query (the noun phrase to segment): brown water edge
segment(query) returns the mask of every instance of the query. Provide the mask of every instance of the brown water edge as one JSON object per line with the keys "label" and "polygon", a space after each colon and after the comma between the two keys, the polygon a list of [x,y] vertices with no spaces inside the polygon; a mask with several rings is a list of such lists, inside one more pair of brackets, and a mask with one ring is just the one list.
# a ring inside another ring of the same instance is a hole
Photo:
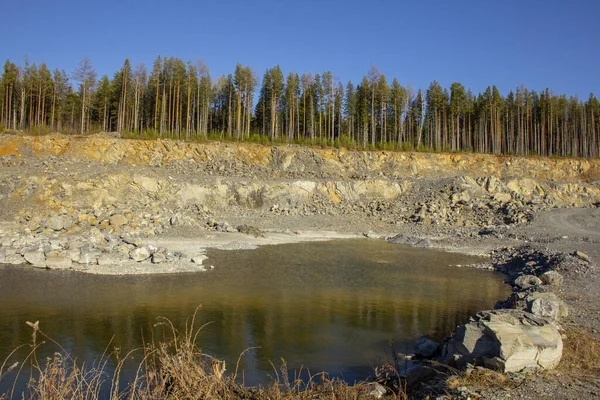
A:
{"label": "brown water edge", "polygon": [[[0,267],[0,361],[18,345],[31,341],[31,330],[24,322],[39,320],[43,330],[80,361],[92,361],[98,358],[110,341],[124,352],[142,346],[142,340],[159,334],[159,328],[152,327],[158,316],[168,317],[176,326],[182,327],[198,305],[202,304],[200,323],[211,322],[198,337],[204,352],[226,360],[231,369],[244,349],[255,347],[242,358],[245,382],[250,385],[269,383],[272,365],[284,357],[291,371],[305,367],[314,372],[322,370],[351,382],[366,378],[374,366],[390,358],[389,351],[392,341],[397,351],[410,351],[410,346],[421,334],[441,339],[475,312],[492,307],[497,300],[507,297],[509,290],[498,273],[457,267],[453,265],[479,262],[480,258],[432,250],[416,249],[375,240],[341,240],[337,241],[264,246],[254,250],[221,251],[209,249],[206,264],[215,265],[215,270],[206,273],[150,276],[96,276],[79,273],[8,267]],[[131,373],[141,358],[139,353],[126,372]],[[41,349],[49,355],[56,350],[49,344]]]}

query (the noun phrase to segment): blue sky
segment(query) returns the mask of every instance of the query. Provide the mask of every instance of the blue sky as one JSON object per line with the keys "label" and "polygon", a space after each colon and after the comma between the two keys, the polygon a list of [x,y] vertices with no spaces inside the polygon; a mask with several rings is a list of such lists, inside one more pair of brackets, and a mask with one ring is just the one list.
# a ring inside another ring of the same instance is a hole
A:
{"label": "blue sky", "polygon": [[600,78],[598,73],[600,62],[600,0],[533,0],[359,1],[351,0],[253,1],[223,0],[214,1],[44,0],[12,0],[3,5],[0,57],[21,64],[25,54],[32,63],[44,61],[51,69],[60,68],[70,73],[84,56],[89,57],[99,75],[112,75],[128,56],[133,65],[143,61],[149,69],[157,55],[173,56],[192,61],[202,58],[209,67],[213,77],[233,72],[236,62],[251,66],[260,79],[267,68],[280,64],[285,75],[291,71],[320,73],[329,70],[344,83],[350,80],[357,84],[374,64],[390,79],[395,76],[402,84],[425,89],[433,79],[447,87],[456,80],[477,93],[493,83],[505,94],[520,84],[537,91],[548,87],[558,94],[576,95],[585,100],[591,91],[600,96]]}

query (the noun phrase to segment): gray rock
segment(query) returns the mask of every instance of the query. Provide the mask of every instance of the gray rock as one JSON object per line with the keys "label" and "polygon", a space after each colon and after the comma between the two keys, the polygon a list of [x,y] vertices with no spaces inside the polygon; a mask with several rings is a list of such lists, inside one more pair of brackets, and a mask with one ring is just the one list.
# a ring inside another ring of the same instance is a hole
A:
{"label": "gray rock", "polygon": [[441,346],[435,341],[429,338],[423,337],[416,343],[414,351],[415,355],[422,358],[431,358],[437,354]]}
{"label": "gray rock", "polygon": [[157,264],[162,263],[166,261],[166,257],[165,254],[156,252],[152,256],[152,263]]}
{"label": "gray rock", "polygon": [[172,226],[178,226],[182,225],[182,219],[181,215],[177,214],[175,215],[174,215],[170,218],[169,223]]}
{"label": "gray rock", "polygon": [[467,203],[472,199],[467,191],[464,191],[459,193],[455,193],[451,196],[451,200],[453,204],[455,204],[460,202],[465,203]]}
{"label": "gray rock", "polygon": [[546,293],[537,292],[530,294],[526,297],[527,307],[528,311],[540,317],[547,317],[557,321],[568,316],[568,308],[566,304],[559,299],[557,295],[551,292]]}
{"label": "gray rock", "polygon": [[72,259],[66,255],[56,252],[51,252],[46,254],[46,264],[48,268],[53,269],[68,269],[72,268]]}
{"label": "gray rock", "polygon": [[46,222],[46,228],[51,229],[55,231],[60,231],[65,228],[65,219],[61,216],[51,216]]}
{"label": "gray rock", "polygon": [[124,243],[138,247],[141,247],[143,243],[142,244],[142,240],[138,237],[136,237],[129,235],[122,235],[121,238]]}
{"label": "gray rock", "polygon": [[124,216],[120,214],[115,214],[110,217],[110,218],[109,222],[111,226],[116,227],[120,227],[127,224],[129,222],[127,218]]}
{"label": "gray rock", "polygon": [[150,258],[151,254],[151,253],[147,247],[139,247],[132,250],[131,250],[129,254],[131,259],[137,262],[141,262],[146,260]]}
{"label": "gray rock", "polygon": [[538,278],[536,276],[530,275],[522,275],[515,279],[514,285],[522,289],[526,289],[534,286],[538,286],[542,285],[542,281]]}
{"label": "gray rock", "polygon": [[468,364],[477,364],[495,368],[502,372],[517,372],[527,369],[551,369],[557,366],[561,358],[563,346],[562,339],[557,327],[550,319],[539,317],[527,312],[518,310],[495,310],[480,312],[469,320],[469,322],[457,329],[443,351],[443,357],[445,362],[464,367]]}
{"label": "gray rock", "polygon": [[26,261],[21,254],[17,253],[14,249],[7,249],[6,248],[5,253],[4,263],[12,265],[21,265],[26,263]]}
{"label": "gray rock", "polygon": [[80,256],[77,262],[80,264],[97,264],[98,258],[102,253],[97,249],[86,247],[85,247],[80,250]]}
{"label": "gray rock", "polygon": [[586,262],[589,263],[590,261],[590,259],[588,255],[580,251],[575,251],[573,255],[581,260]]}
{"label": "gray rock", "polygon": [[64,248],[63,242],[61,240],[57,239],[50,239],[48,242],[50,246],[50,249],[54,251],[55,250],[59,250],[63,248]]}
{"label": "gray rock", "polygon": [[533,314],[537,316],[543,317],[547,317],[558,321],[559,315],[559,302],[545,299],[536,299],[531,302],[529,307],[529,311]]}
{"label": "gray rock", "polygon": [[508,193],[496,193],[493,195],[493,199],[498,202],[503,203],[507,203],[511,201],[512,200],[512,196]]}
{"label": "gray rock", "polygon": [[66,255],[74,262],[79,262],[80,257],[81,253],[80,248],[70,248],[70,249],[66,251]]}
{"label": "gray rock", "polygon": [[24,259],[30,264],[38,268],[46,268],[46,258],[43,251],[41,249],[37,249],[39,250],[28,251],[23,254]]}
{"label": "gray rock", "polygon": [[544,285],[558,286],[562,285],[564,280],[563,276],[559,273],[555,271],[548,271],[539,276]]}
{"label": "gray rock", "polygon": [[5,251],[3,247],[0,247],[0,263],[5,263],[6,255],[5,256]]}

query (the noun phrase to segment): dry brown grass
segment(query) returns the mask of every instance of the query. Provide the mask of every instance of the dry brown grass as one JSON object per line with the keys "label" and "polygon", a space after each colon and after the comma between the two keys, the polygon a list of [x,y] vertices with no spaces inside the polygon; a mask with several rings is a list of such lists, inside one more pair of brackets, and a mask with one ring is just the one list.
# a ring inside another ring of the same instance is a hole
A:
{"label": "dry brown grass", "polygon": [[[143,358],[138,367],[136,376],[123,389],[121,373],[125,362],[133,352],[121,357],[118,352],[110,355],[105,354],[89,368],[70,358],[64,350],[47,359],[42,364],[37,361],[36,351],[46,340],[57,344],[41,331],[37,322],[29,325],[33,328],[31,350],[26,360],[7,367],[7,362],[0,366],[0,377],[10,369],[17,370],[17,376],[22,373],[31,374],[26,391],[23,395],[15,389],[16,381],[12,391],[0,395],[0,400],[16,398],[47,400],[94,400],[106,397],[111,400],[192,399],[254,399],[258,400],[319,399],[354,400],[371,398],[372,384],[368,383],[349,385],[343,381],[329,378],[323,373],[310,376],[306,379],[288,379],[287,367],[282,359],[279,373],[274,365],[276,379],[269,387],[249,388],[237,382],[241,355],[234,370],[228,373],[226,363],[203,353],[195,342],[202,327],[195,328],[196,312],[183,331],[179,332],[168,319],[160,319],[158,325],[164,326],[162,339],[155,340],[135,352],[143,353]],[[397,393],[390,393],[389,399],[407,399],[403,390]],[[116,360],[114,372],[108,372],[107,361],[111,357]],[[26,364],[31,371],[25,371]]]}
{"label": "dry brown grass", "polygon": [[452,390],[462,386],[477,389],[506,388],[509,384],[509,380],[506,375],[495,371],[483,368],[475,368],[465,372],[458,372],[454,375],[450,376],[446,381],[446,386]]}
{"label": "dry brown grass", "polygon": [[566,339],[564,341],[563,357],[559,366],[559,370],[564,373],[569,373],[576,374],[579,378],[588,377],[595,379],[600,375],[600,339],[581,327],[567,327],[565,330]]}

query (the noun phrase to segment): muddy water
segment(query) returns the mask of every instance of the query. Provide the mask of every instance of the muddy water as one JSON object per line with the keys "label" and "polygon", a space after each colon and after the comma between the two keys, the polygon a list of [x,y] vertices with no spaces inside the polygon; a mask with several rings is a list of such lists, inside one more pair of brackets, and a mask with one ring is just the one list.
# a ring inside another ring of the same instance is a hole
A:
{"label": "muddy water", "polygon": [[[323,370],[350,381],[366,378],[374,365],[390,358],[391,343],[398,352],[410,351],[409,347],[421,334],[441,339],[476,311],[493,307],[496,301],[507,297],[508,291],[499,275],[491,272],[451,266],[481,261],[469,256],[406,247],[373,240],[346,240],[338,241],[267,246],[254,250],[225,251],[211,250],[205,263],[216,267],[213,271],[195,274],[115,277],[90,275],[65,271],[47,271],[16,267],[0,267],[0,363],[16,346],[31,342],[31,329],[24,322],[39,320],[41,329],[81,361],[93,361],[108,348],[120,347],[122,353],[139,347],[153,335],[160,336],[160,327],[153,327],[159,316],[169,318],[175,326],[182,327],[198,305],[202,305],[198,318],[199,324],[211,322],[198,335],[198,343],[206,353],[227,360],[229,372],[233,370],[239,355],[249,347],[240,364],[247,384],[269,383],[274,367],[284,358],[290,371],[307,368],[314,372]],[[57,347],[47,343],[40,348],[38,355],[51,354]],[[136,352],[132,366],[142,355]],[[7,376],[0,386],[6,387]]]}

